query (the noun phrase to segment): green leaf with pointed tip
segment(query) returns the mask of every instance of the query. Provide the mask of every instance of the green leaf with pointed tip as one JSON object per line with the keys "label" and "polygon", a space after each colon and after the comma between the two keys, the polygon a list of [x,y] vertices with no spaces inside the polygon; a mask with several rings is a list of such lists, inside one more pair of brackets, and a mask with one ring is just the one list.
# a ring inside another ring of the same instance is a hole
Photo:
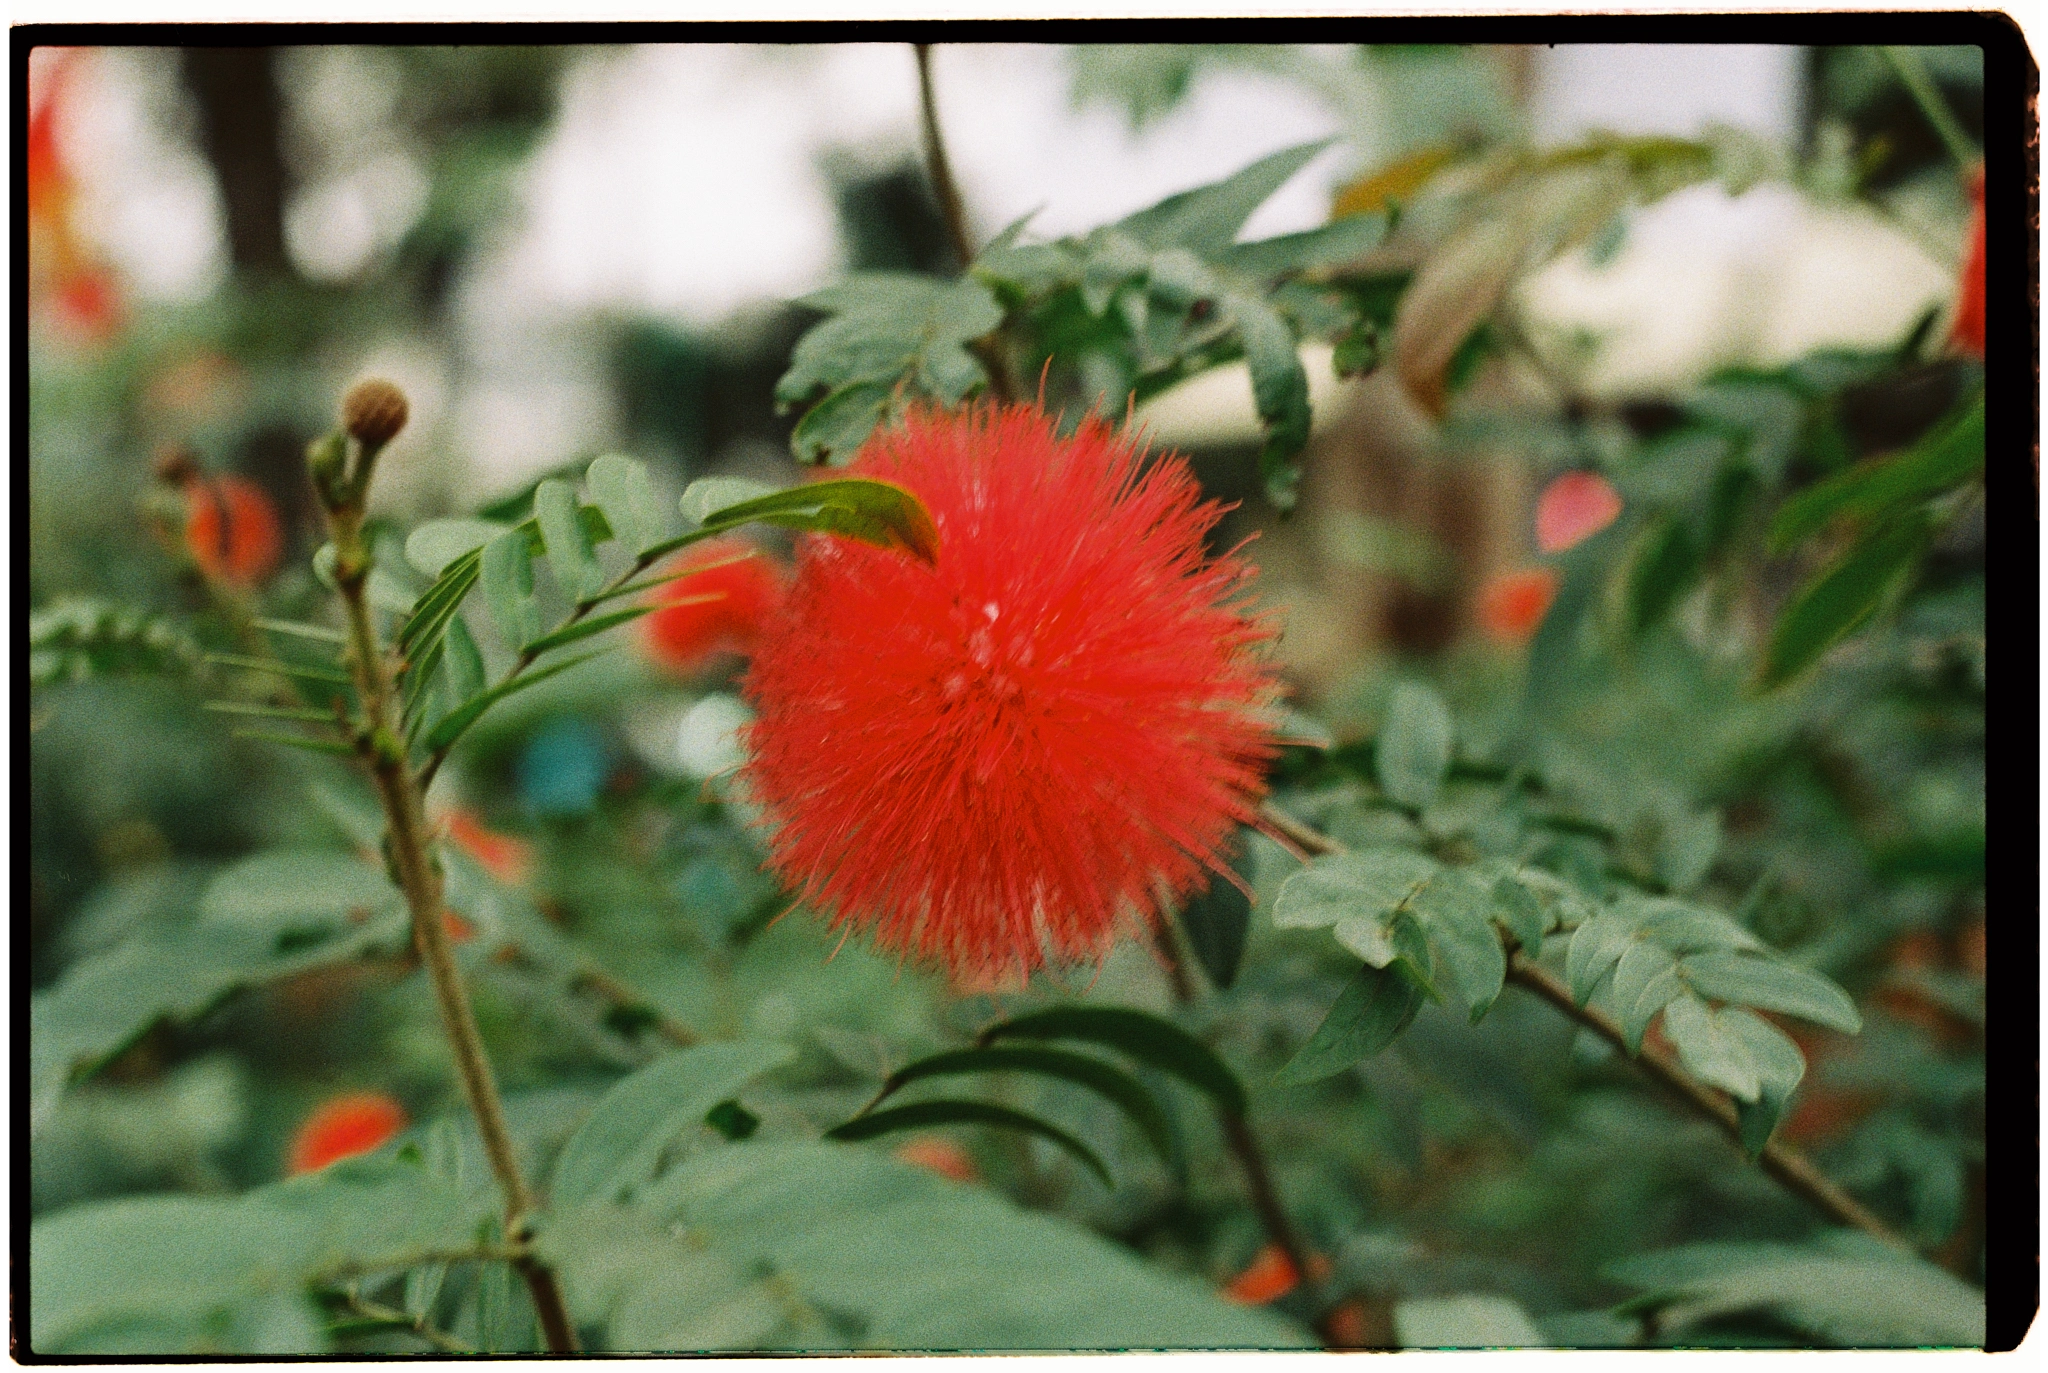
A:
{"label": "green leaf with pointed tip", "polygon": [[522,649],[542,632],[540,609],[535,599],[532,537],[524,526],[499,535],[483,546],[480,557],[480,572],[487,610],[502,639],[513,649]]}
{"label": "green leaf with pointed tip", "polygon": [[473,549],[454,558],[445,566],[436,580],[415,602],[407,620],[399,632],[397,643],[401,654],[410,654],[424,645],[430,646],[457,612],[461,603],[479,578],[481,554]]}
{"label": "green leaf with pointed tip", "polygon": [[1934,536],[1933,524],[1925,511],[1916,509],[1900,515],[1862,539],[1799,590],[1779,615],[1768,646],[1762,682],[1772,688],[1799,676],[1838,643],[1850,636],[1902,592]]}
{"label": "green leaf with pointed tip", "polygon": [[1754,1160],[1763,1149],[1806,1070],[1805,1058],[1796,1043],[1764,1019],[1737,1008],[1721,1012],[1722,1027],[1743,1043],[1757,1069],[1760,1096],[1756,1102],[1737,1102],[1742,1148]]}
{"label": "green leaf with pointed tip", "polygon": [[1163,1163],[1170,1168],[1176,1163],[1172,1129],[1161,1106],[1133,1076],[1100,1059],[1066,1050],[1033,1045],[994,1045],[939,1053],[904,1066],[889,1077],[876,1101],[883,1100],[911,1082],[931,1077],[974,1073],[1019,1071],[1057,1078],[1088,1088],[1120,1108],[1138,1128]]}
{"label": "green leaf with pointed tip", "polygon": [[1717,951],[1690,955],[1681,962],[1680,973],[1699,994],[1725,1001],[1796,1016],[1849,1034],[1861,1030],[1861,1020],[1853,1002],[1843,990],[1822,975],[1772,958]]}
{"label": "green leaf with pointed tip", "polygon": [[[1182,903],[1177,917],[1204,972],[1219,990],[1227,990],[1235,979],[1242,957],[1250,923],[1251,901],[1244,889],[1221,874],[1211,874],[1208,889]],[[1249,845],[1240,839],[1237,862],[1233,865],[1239,879],[1249,886]]]}
{"label": "green leaf with pointed tip", "polygon": [[1684,990],[1676,971],[1676,956],[1668,949],[1653,941],[1641,939],[1631,942],[1615,965],[1611,992],[1629,1052],[1637,1053],[1649,1023],[1671,998]]}
{"label": "green leaf with pointed tip", "polygon": [[1350,263],[1378,247],[1385,239],[1390,222],[1384,214],[1349,215],[1315,229],[1244,243],[1234,243],[1219,256],[1220,263],[1233,271],[1269,280],[1295,273]]}
{"label": "green leaf with pointed tip", "polygon": [[[914,493],[898,485],[869,478],[847,477],[808,483],[706,510],[695,538],[758,521],[806,531],[838,534],[886,548],[902,549],[929,563],[938,553],[938,534],[928,511]],[[683,494],[685,512],[709,503],[710,495],[691,496],[698,483]]]}
{"label": "green leaf with pointed tip", "polygon": [[595,552],[593,539],[580,517],[580,507],[573,488],[566,481],[548,480],[537,486],[534,496],[535,515],[546,545],[551,570],[558,585],[572,601],[579,601],[601,590],[606,579]]}
{"label": "green leaf with pointed tip", "polygon": [[1837,517],[1868,518],[1896,505],[1934,495],[1972,478],[1984,465],[1986,446],[1984,400],[1981,391],[1961,417],[1934,430],[1904,453],[1855,467],[1810,487],[1787,500],[1777,511],[1770,532],[1770,548],[1781,553]]}
{"label": "green leaf with pointed tip", "polygon": [[1295,460],[1309,442],[1311,419],[1307,374],[1300,359],[1296,337],[1287,321],[1260,298],[1244,295],[1226,297],[1225,308],[1238,326],[1250,374],[1255,408],[1266,435],[1259,459],[1261,477],[1269,500],[1281,511],[1291,510],[1295,503],[1301,470]]}
{"label": "green leaf with pointed tip", "polygon": [[672,1052],[617,1083],[601,1099],[564,1146],[551,1175],[550,1192],[554,1205],[567,1208],[590,1202],[609,1202],[650,1180],[662,1153],[678,1135],[703,1123],[707,1113],[751,1081],[789,1061],[794,1051],[778,1043],[699,1044]]}
{"label": "green leaf with pointed tip", "polygon": [[1487,889],[1472,877],[1457,869],[1445,869],[1434,877],[1407,903],[1429,938],[1439,963],[1447,970],[1474,1023],[1481,1019],[1500,993],[1506,973],[1506,954],[1490,918],[1493,909]]}
{"label": "green leaf with pointed tip", "polygon": [[1090,1169],[1109,1188],[1115,1185],[1104,1163],[1094,1151],[1066,1131],[1028,1113],[988,1103],[962,1100],[936,1099],[859,1116],[825,1133],[827,1138],[844,1142],[855,1142],[902,1130],[956,1124],[980,1124],[1016,1130],[1041,1136],[1068,1152]]}
{"label": "green leaf with pointed tip", "polygon": [[449,621],[444,637],[446,652],[444,661],[449,685],[456,702],[464,701],[484,690],[487,684],[485,665],[479,648],[463,619],[458,615]]}
{"label": "green leaf with pointed tip", "polygon": [[1375,743],[1374,763],[1377,780],[1391,798],[1403,805],[1419,810],[1435,800],[1451,763],[1453,728],[1450,713],[1438,693],[1423,684],[1404,681],[1396,684],[1390,695],[1385,719]]}
{"label": "green leaf with pointed tip", "polygon": [[1321,857],[1285,881],[1273,905],[1272,920],[1278,928],[1318,928],[1363,915],[1379,918],[1388,915],[1440,869],[1434,861],[1410,849],[1382,848]]}
{"label": "green leaf with pointed tip", "polygon": [[1384,1050],[1412,1021],[1425,997],[1412,980],[1391,969],[1362,964],[1346,985],[1322,1023],[1275,1080],[1284,1085],[1299,1085],[1328,1077]]}
{"label": "green leaf with pointed tip", "polygon": [[585,478],[592,501],[602,510],[615,535],[636,557],[677,533],[670,511],[657,495],[646,465],[618,454],[605,454],[592,461]]}
{"label": "green leaf with pointed tip", "polygon": [[1116,223],[1113,230],[1148,248],[1185,247],[1207,258],[1227,253],[1245,222],[1269,197],[1333,142],[1325,139],[1293,146],[1267,156],[1227,178],[1169,197]]}
{"label": "green leaf with pointed tip", "polygon": [[1494,919],[1514,937],[1521,949],[1532,959],[1540,955],[1543,940],[1550,922],[1534,894],[1511,875],[1501,875],[1493,885]]}
{"label": "green leaf with pointed tip", "polygon": [[595,651],[522,673],[465,702],[436,723],[422,743],[429,752],[439,752],[448,748],[488,709],[502,700],[600,655]]}
{"label": "green leaf with pointed tip", "polygon": [[1602,909],[1574,930],[1567,950],[1566,977],[1576,1000],[1583,1006],[1596,984],[1616,965],[1633,938],[1636,926],[1647,914],[1638,906],[1626,905]]}
{"label": "green leaf with pointed tip", "polygon": [[1235,1075],[1213,1050],[1173,1023],[1145,1012],[1115,1007],[1060,1006],[1002,1022],[983,1030],[977,1040],[983,1046],[1002,1038],[1077,1039],[1101,1044],[1175,1076],[1209,1096],[1222,1110],[1241,1117],[1246,1109],[1245,1091]]}

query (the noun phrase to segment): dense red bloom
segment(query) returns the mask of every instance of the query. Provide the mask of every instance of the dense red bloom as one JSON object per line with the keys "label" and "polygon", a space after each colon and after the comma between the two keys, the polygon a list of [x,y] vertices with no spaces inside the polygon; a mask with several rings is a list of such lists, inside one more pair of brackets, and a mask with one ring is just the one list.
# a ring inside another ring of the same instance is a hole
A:
{"label": "dense red bloom", "polygon": [[1547,554],[1569,549],[1611,525],[1621,512],[1622,502],[1614,488],[1599,474],[1587,471],[1572,471],[1555,478],[1540,495],[1536,509],[1536,530],[1538,549]]}
{"label": "dense red bloom", "polygon": [[1491,637],[1510,644],[1523,644],[1533,637],[1545,617],[1556,594],[1558,577],[1551,569],[1538,567],[1515,570],[1496,575],[1481,588],[1476,608],[1477,621]]}
{"label": "dense red bloom", "polygon": [[837,925],[866,929],[883,948],[945,966],[957,977],[1015,979],[1040,966],[1102,956],[1119,930],[1160,920],[1162,905],[1203,887],[1234,827],[1253,818],[1275,744],[1262,714],[1279,699],[1275,675],[1259,646],[1273,631],[1237,602],[1251,572],[1236,558],[1204,560],[1203,537],[1221,515],[1178,457],[1145,464],[1136,441],[1093,419],[1063,439],[1044,413],[1020,406],[915,415],[869,439],[852,470],[906,486],[927,505],[940,537],[934,563],[853,541],[806,537],[787,605],[765,628],[742,690],[758,714],[742,779],[773,828],[771,868]]}
{"label": "dense red bloom", "polygon": [[669,574],[701,569],[661,587],[653,594],[664,606],[643,618],[643,643],[649,656],[665,667],[688,677],[701,671],[722,654],[746,654],[753,649],[762,621],[779,605],[784,593],[784,579],[769,557],[737,538],[725,537],[689,546],[667,569]]}
{"label": "dense red bloom", "polygon": [[204,575],[211,580],[249,588],[263,582],[276,567],[282,552],[282,527],[271,501],[259,486],[239,476],[230,474],[213,477],[193,477],[182,486],[187,504],[186,547]]}
{"label": "dense red bloom", "polygon": [[[1278,1245],[1269,1243],[1260,1250],[1250,1265],[1223,1289],[1225,1299],[1242,1304],[1264,1304],[1275,1300],[1293,1290],[1299,1281],[1299,1275],[1294,1264]],[[1332,1270],[1329,1261],[1321,1255],[1309,1255],[1308,1263],[1312,1276],[1320,1282]]]}
{"label": "dense red bloom", "polygon": [[1951,331],[1951,344],[1959,350],[1981,359],[1985,351],[1985,222],[1983,169],[1980,165],[1974,169],[1968,189],[1973,207],[1959,283],[1958,303]]}
{"label": "dense red bloom", "polygon": [[403,1130],[409,1121],[400,1103],[382,1092],[366,1091],[335,1097],[320,1105],[300,1126],[290,1145],[288,1172],[295,1175],[320,1169],[338,1160],[374,1150]]}

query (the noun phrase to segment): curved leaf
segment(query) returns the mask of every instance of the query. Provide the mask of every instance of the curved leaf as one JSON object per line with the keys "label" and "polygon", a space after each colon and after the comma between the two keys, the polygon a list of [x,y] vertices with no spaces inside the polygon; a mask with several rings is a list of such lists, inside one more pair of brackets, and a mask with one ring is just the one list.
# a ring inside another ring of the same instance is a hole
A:
{"label": "curved leaf", "polygon": [[1284,1085],[1299,1085],[1326,1078],[1384,1050],[1411,1022],[1425,998],[1413,980],[1392,969],[1362,963],[1318,1028],[1290,1062],[1283,1067],[1275,1080]]}
{"label": "curved leaf", "polygon": [[937,1099],[859,1116],[825,1133],[827,1138],[850,1143],[897,1131],[949,1124],[981,1124],[1019,1130],[1046,1138],[1074,1156],[1098,1176],[1105,1186],[1114,1187],[1113,1179],[1099,1157],[1081,1141],[1050,1123],[1020,1111],[983,1102]]}
{"label": "curved leaf", "polygon": [[1023,1071],[1062,1079],[1090,1089],[1125,1111],[1163,1162],[1172,1168],[1175,1157],[1171,1127],[1163,1110],[1143,1085],[1124,1071],[1093,1057],[1055,1048],[1022,1045],[981,1047],[943,1052],[911,1063],[888,1077],[876,1101],[883,1100],[911,1082],[930,1077],[986,1072]]}
{"label": "curved leaf", "polygon": [[1244,1116],[1247,1104],[1244,1089],[1233,1072],[1209,1047],[1169,1021],[1142,1011],[1113,1007],[1067,1006],[1052,1008],[996,1024],[982,1031],[977,1041],[984,1045],[1001,1038],[1078,1039],[1101,1044],[1176,1076],[1209,1096],[1224,1112]]}
{"label": "curved leaf", "polygon": [[[927,563],[935,560],[938,550],[938,533],[928,511],[914,493],[894,483],[869,478],[849,477],[808,483],[704,511],[701,529],[654,551],[658,553],[693,540],[756,521],[812,532],[834,533],[886,548],[904,549]],[[708,505],[710,497],[695,484],[683,494],[682,503],[685,512]]]}
{"label": "curved leaf", "polygon": [[451,746],[487,710],[501,700],[599,655],[594,652],[579,655],[501,682],[496,686],[462,704],[440,720],[425,738],[423,745],[429,752],[438,752]]}

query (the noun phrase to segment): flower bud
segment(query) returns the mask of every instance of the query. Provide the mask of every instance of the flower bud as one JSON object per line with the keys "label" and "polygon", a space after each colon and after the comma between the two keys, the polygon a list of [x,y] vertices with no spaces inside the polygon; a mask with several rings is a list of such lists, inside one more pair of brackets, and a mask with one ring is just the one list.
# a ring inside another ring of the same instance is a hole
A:
{"label": "flower bud", "polygon": [[404,394],[394,383],[373,377],[357,383],[344,395],[341,410],[343,425],[348,434],[368,449],[379,449],[403,430],[409,415],[409,404]]}

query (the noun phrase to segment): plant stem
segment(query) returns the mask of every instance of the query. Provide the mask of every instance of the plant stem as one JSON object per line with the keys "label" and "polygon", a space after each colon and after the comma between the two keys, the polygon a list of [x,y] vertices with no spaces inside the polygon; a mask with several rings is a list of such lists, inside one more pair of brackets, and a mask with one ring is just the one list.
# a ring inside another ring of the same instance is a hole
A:
{"label": "plant stem", "polygon": [[442,1352],[464,1354],[473,1354],[479,1352],[448,1334],[428,1324],[423,1317],[415,1317],[406,1312],[365,1299],[354,1293],[347,1293],[344,1299],[351,1310],[363,1317],[409,1331]]}
{"label": "plant stem", "polygon": [[1958,166],[1966,167],[1979,158],[1980,154],[1950,109],[1918,53],[1909,47],[1883,46],[1882,51],[1926,120]]}
{"label": "plant stem", "polygon": [[[467,990],[455,963],[443,916],[442,885],[423,814],[423,786],[409,764],[394,708],[391,664],[376,639],[365,592],[371,557],[362,533],[361,483],[341,498],[323,502],[337,555],[335,577],[348,620],[350,665],[363,713],[353,742],[376,787],[387,822],[387,859],[408,904],[415,947],[427,968],[466,1097],[506,1204],[505,1235],[515,1243],[523,1242],[536,1202],[522,1175]],[[527,1285],[551,1352],[576,1352],[578,1343],[552,1270],[526,1254],[513,1263]]]}
{"label": "plant stem", "polygon": [[[1280,1201],[1265,1155],[1246,1119],[1229,1111],[1218,1111],[1225,1140],[1245,1176],[1252,1203],[1270,1242],[1281,1251],[1293,1268],[1298,1283],[1314,1284],[1309,1265],[1310,1253]],[[1153,928],[1155,941],[1177,1001],[1184,1006],[1193,1001],[1195,992],[1171,924],[1164,921]],[[1337,1347],[1339,1343],[1326,1328],[1328,1312],[1317,1319],[1316,1332],[1326,1347]]]}
{"label": "plant stem", "polygon": [[[966,220],[964,205],[950,167],[938,121],[932,76],[930,44],[913,44],[919,73],[922,136],[927,169],[949,242],[963,274],[977,257]],[[1007,404],[1015,395],[1006,359],[994,335],[971,342],[970,346],[988,374],[990,395]]]}
{"label": "plant stem", "polygon": [[[1569,988],[1553,974],[1517,950],[1510,950],[1508,980],[1538,996],[1572,1021],[1593,1032],[1634,1060],[1642,1069],[1723,1130],[1740,1148],[1741,1128],[1735,1108],[1723,1095],[1699,1082],[1666,1053],[1647,1045],[1631,1055],[1625,1036],[1613,1020],[1595,1008],[1578,1005]],[[1837,1223],[1860,1230],[1903,1251],[1913,1252],[1912,1246],[1823,1174],[1797,1148],[1774,1137],[1767,1143],[1756,1161],[1766,1174]],[[1261,812],[1262,820],[1313,855],[1345,853],[1345,846],[1268,803]]]}

